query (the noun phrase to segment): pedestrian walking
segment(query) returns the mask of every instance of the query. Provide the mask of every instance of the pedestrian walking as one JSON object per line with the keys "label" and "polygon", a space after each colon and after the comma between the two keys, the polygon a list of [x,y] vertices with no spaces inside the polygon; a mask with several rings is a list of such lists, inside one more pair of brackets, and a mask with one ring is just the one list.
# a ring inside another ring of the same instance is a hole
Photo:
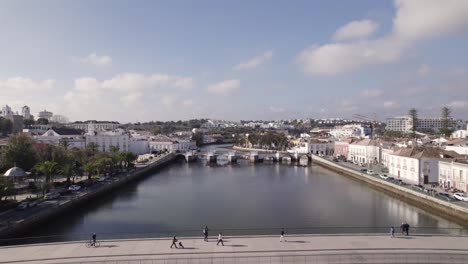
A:
{"label": "pedestrian walking", "polygon": [[395,230],[393,226],[391,226],[390,231],[391,236],[393,239],[395,232]]}
{"label": "pedestrian walking", "polygon": [[281,234],[280,237],[280,242],[287,242],[285,238],[285,232],[283,228],[280,233]]}
{"label": "pedestrian walking", "polygon": [[177,247],[178,249],[176,242],[178,241],[176,237],[177,236],[174,236],[172,242],[171,246],[169,247],[172,248],[173,248],[174,245],[176,249]]}
{"label": "pedestrian walking", "polygon": [[204,237],[204,241],[208,241],[208,232],[209,230],[207,226],[205,226],[205,228],[203,230]]}
{"label": "pedestrian walking", "polygon": [[218,240],[217,245],[218,247],[219,243],[223,244],[221,245],[224,246],[222,233],[220,232],[218,236]]}
{"label": "pedestrian walking", "polygon": [[410,226],[407,222],[406,224],[405,222],[404,227],[406,235],[407,236],[409,236],[409,230]]}

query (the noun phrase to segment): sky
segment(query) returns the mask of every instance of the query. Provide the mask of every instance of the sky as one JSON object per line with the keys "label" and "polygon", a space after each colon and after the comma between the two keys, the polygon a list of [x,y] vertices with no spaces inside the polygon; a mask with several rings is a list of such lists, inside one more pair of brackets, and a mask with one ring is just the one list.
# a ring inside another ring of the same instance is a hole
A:
{"label": "sky", "polygon": [[386,1],[364,0],[349,1],[335,0],[274,1],[266,0],[206,1],[202,0],[180,1],[104,0],[48,1],[0,0],[0,105],[10,105],[14,111],[21,111],[22,105],[28,105],[34,115],[45,109],[73,120],[113,120],[123,122],[182,120],[201,118],[236,120],[305,118],[351,118],[356,114],[384,120],[389,117],[405,115],[413,106],[421,116],[439,116],[443,105],[451,108],[453,117],[468,120],[468,0],[404,0]]}

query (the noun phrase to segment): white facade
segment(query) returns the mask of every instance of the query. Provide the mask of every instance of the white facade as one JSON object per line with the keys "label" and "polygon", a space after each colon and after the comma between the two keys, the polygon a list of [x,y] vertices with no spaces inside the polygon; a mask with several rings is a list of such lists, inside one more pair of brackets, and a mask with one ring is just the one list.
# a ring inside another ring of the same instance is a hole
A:
{"label": "white facade", "polygon": [[[36,141],[41,143],[54,145],[65,144],[69,148],[73,148],[84,149],[86,146],[86,140],[84,136],[77,133],[59,133],[61,129],[56,129],[57,131],[51,128],[41,135],[35,136],[33,137]],[[70,131],[73,132],[75,131]]]}
{"label": "white facade", "polygon": [[53,113],[46,110],[45,110],[41,112],[39,112],[38,118],[41,118],[49,120],[54,114]]}
{"label": "white facade", "polygon": [[91,143],[97,144],[99,151],[107,152],[111,152],[111,146],[117,147],[120,152],[125,152],[129,151],[130,139],[130,135],[121,129],[117,129],[113,131],[88,131],[85,136],[86,136],[86,144],[88,145]]}
{"label": "white facade", "polygon": [[371,128],[366,126],[360,125],[345,125],[343,126],[338,126],[333,128],[329,133],[336,138],[339,139],[351,137],[359,138],[363,138],[366,136],[370,135],[372,132]]}
{"label": "white facade", "polygon": [[[404,116],[400,117],[391,118],[387,119],[387,123],[386,130],[393,131],[397,131],[401,132],[408,133],[412,131],[412,118],[409,116]],[[444,123],[444,119],[440,117],[418,117],[416,127],[417,130],[424,131],[438,131],[442,128]],[[449,128],[456,128],[461,125],[461,121],[450,118],[449,121]]]}
{"label": "white facade", "polygon": [[468,163],[455,162],[451,161],[439,161],[439,185],[445,188],[456,188],[465,192],[468,192]]}
{"label": "white facade", "polygon": [[24,118],[25,119],[31,119],[30,108],[27,106],[23,106],[22,109],[22,115]]}
{"label": "white facade", "polygon": [[120,124],[117,122],[88,122],[84,123],[74,123],[66,124],[67,127],[69,127],[77,129],[81,129],[87,132],[91,129],[94,131],[114,130],[119,128]]}
{"label": "white facade", "polygon": [[299,142],[296,146],[287,151],[290,153],[309,154],[311,153],[314,154],[332,155],[334,150],[334,143],[328,142]]}
{"label": "white facade", "polygon": [[369,164],[377,164],[381,162],[381,146],[377,141],[369,139],[365,139],[358,142],[353,143],[349,144],[348,150],[349,152],[349,159],[360,163]]}
{"label": "white facade", "polygon": [[435,183],[438,182],[439,172],[439,162],[440,158],[426,156],[421,154],[421,152],[417,152],[410,149],[402,149],[388,155],[390,163],[388,168],[391,175],[398,179],[401,179],[408,183],[415,184]]}
{"label": "white facade", "polygon": [[1,116],[5,117],[9,116],[14,115],[14,113],[11,108],[10,106],[6,105],[3,108],[2,106],[1,115]]}
{"label": "white facade", "polygon": [[179,151],[183,152],[195,149],[196,145],[194,141],[188,141],[166,140],[162,140],[154,139],[156,140],[149,141],[149,145],[150,151],[164,151],[166,150],[170,152],[174,152]]}
{"label": "white facade", "polygon": [[468,138],[468,130],[457,130],[452,133],[451,138]]}
{"label": "white facade", "polygon": [[135,154],[140,155],[150,153],[150,146],[148,140],[140,139],[135,139],[131,138],[130,140],[129,151]]}

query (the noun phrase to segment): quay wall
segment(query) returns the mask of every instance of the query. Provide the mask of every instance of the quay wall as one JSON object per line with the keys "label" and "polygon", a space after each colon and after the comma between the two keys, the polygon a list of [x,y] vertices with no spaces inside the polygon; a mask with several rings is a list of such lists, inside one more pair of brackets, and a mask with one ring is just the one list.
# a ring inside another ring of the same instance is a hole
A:
{"label": "quay wall", "polygon": [[32,229],[49,220],[64,214],[77,207],[85,205],[87,203],[91,203],[93,200],[110,193],[133,182],[143,178],[153,171],[157,170],[166,166],[175,160],[175,155],[172,153],[158,160],[157,160],[145,167],[139,168],[133,171],[127,172],[126,176],[122,176],[116,181],[103,186],[98,189],[94,190],[62,203],[57,200],[57,205],[49,208],[46,208],[38,213],[12,224],[5,229],[0,231],[0,238],[8,238],[22,234]]}
{"label": "quay wall", "polygon": [[432,212],[443,217],[449,217],[463,226],[468,226],[468,209],[436,198],[392,183],[381,179],[376,178],[352,169],[340,165],[316,155],[312,155],[312,162],[355,179],[363,182],[371,186],[388,194],[401,199],[413,205]]}
{"label": "quay wall", "polygon": [[242,151],[255,151],[261,153],[276,153],[278,152],[284,154],[290,154],[288,153],[283,151],[271,150],[262,149],[250,148],[235,146],[231,147],[235,150]]}

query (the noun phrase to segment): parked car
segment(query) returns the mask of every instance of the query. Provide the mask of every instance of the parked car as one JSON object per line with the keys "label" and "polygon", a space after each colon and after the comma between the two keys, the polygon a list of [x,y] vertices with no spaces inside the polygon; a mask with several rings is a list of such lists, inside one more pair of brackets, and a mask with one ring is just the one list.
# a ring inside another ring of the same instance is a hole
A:
{"label": "parked car", "polygon": [[100,177],[97,181],[99,182],[103,182],[106,181],[111,177],[105,176]]}
{"label": "parked car", "polygon": [[81,189],[81,186],[77,185],[71,185],[68,189],[68,190],[73,191],[77,191]]}
{"label": "parked car", "polygon": [[373,170],[369,170],[368,169],[367,174],[371,175],[375,175],[374,171]]}
{"label": "parked car", "polygon": [[379,177],[385,180],[389,177],[385,174],[380,174]]}
{"label": "parked car", "polygon": [[39,203],[39,201],[37,200],[33,200],[35,201],[30,201],[28,205],[30,207],[34,207],[38,205]]}
{"label": "parked car", "polygon": [[446,193],[437,193],[435,196],[440,199],[451,202],[457,200],[455,199],[448,194]]}
{"label": "parked car", "polygon": [[468,197],[466,196],[462,193],[456,193],[452,196],[456,199],[462,201],[468,201]]}
{"label": "parked car", "polygon": [[401,185],[407,185],[403,180],[399,179],[395,179],[394,183]]}
{"label": "parked car", "polygon": [[387,177],[387,179],[386,180],[391,182],[395,182],[393,181],[397,180],[393,177]]}
{"label": "parked car", "polygon": [[411,186],[412,189],[420,191],[424,191],[425,190],[424,186],[421,185],[417,185],[415,184]]}
{"label": "parked car", "polygon": [[17,207],[18,210],[25,210],[29,208],[29,202],[21,202]]}
{"label": "parked car", "polygon": [[60,197],[60,194],[58,193],[48,193],[46,194],[45,195],[45,199],[47,200],[51,200],[56,199]]}
{"label": "parked car", "polygon": [[364,173],[368,172],[366,171],[368,170],[364,168],[364,169],[359,170]]}

